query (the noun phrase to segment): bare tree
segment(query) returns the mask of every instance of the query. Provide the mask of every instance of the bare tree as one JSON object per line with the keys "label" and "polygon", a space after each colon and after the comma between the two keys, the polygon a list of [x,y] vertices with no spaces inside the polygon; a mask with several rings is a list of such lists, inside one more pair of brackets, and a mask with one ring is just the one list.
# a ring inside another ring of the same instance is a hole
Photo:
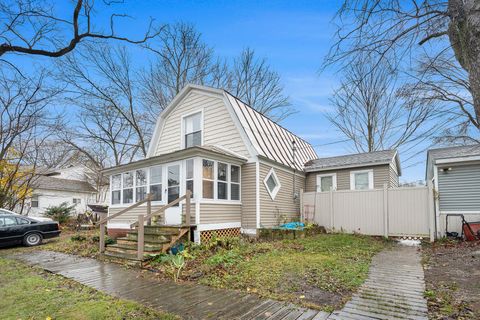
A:
{"label": "bare tree", "polygon": [[477,127],[480,120],[480,14],[477,0],[450,0],[446,1],[434,0],[423,1],[418,0],[408,1],[386,0],[344,0],[337,14],[339,24],[336,36],[336,41],[325,61],[325,66],[340,62],[345,66],[349,65],[358,52],[371,56],[377,56],[379,61],[388,61],[394,68],[404,68],[409,66],[416,60],[425,55],[433,62],[446,51],[453,52],[456,59],[455,65],[462,67],[466,71],[473,103],[473,116],[471,124]]}
{"label": "bare tree", "polygon": [[265,59],[256,58],[254,50],[246,47],[237,59],[235,59],[232,73],[231,88],[229,88],[233,94],[261,113],[271,118],[276,121],[280,121],[291,115],[294,111],[290,104],[288,96],[284,95],[283,91],[284,89],[281,83],[280,76],[277,72],[273,71]]}
{"label": "bare tree", "polygon": [[153,20],[151,20],[148,29],[142,38],[134,40],[116,33],[116,20],[123,18],[128,18],[128,15],[116,12],[111,14],[108,23],[110,29],[107,33],[97,29],[99,24],[96,13],[103,12],[120,3],[120,1],[106,1],[100,2],[80,0],[74,1],[70,17],[63,15],[55,2],[44,0],[16,0],[14,1],[0,1],[0,18],[3,22],[0,31],[1,38],[0,51],[0,56],[10,53],[15,53],[53,57],[60,57],[74,50],[80,42],[86,39],[108,39],[119,40],[137,44],[145,42],[158,34],[160,30],[153,25]]}
{"label": "bare tree", "polygon": [[36,78],[28,78],[21,76],[17,73],[2,69],[0,73],[0,180],[0,207],[12,209],[22,204],[28,195],[31,183],[35,175],[37,155],[45,140],[52,133],[47,130],[50,121],[54,121],[53,117],[47,115],[47,107],[58,92],[50,89],[45,89],[45,82],[46,74],[40,70]]}
{"label": "bare tree", "polygon": [[[260,112],[276,120],[282,120],[293,112],[288,99],[284,94],[279,74],[272,70],[266,59],[256,59],[253,49],[245,49],[238,58],[229,64],[225,60],[215,57],[214,50],[203,42],[201,35],[192,24],[178,23],[164,29],[156,40],[144,45],[154,53],[155,59],[148,71],[143,75],[144,99],[150,107],[150,111],[154,119],[181,90],[188,83],[224,88],[241,99]],[[159,48],[155,48],[157,43]]]}
{"label": "bare tree", "polygon": [[195,29],[193,25],[184,23],[176,23],[176,24],[168,26],[156,37],[156,41],[146,44],[145,47],[152,51],[155,57],[154,62],[151,63],[148,71],[143,75],[144,95],[145,100],[151,108],[152,114],[156,115],[165,108],[172,99],[179,93],[181,89],[189,83],[219,87],[224,87],[227,82],[228,76],[227,65],[218,58],[215,58],[213,48],[204,43],[199,32]]}
{"label": "bare tree", "polygon": [[331,101],[336,111],[327,115],[329,121],[337,127],[353,144],[358,152],[368,152],[396,148],[417,142],[423,138],[431,136],[432,131],[422,128],[433,114],[432,105],[428,103],[416,104],[406,97],[402,91],[397,88],[395,74],[385,64],[380,68],[372,68],[372,64],[360,56],[358,63],[352,64],[351,68],[345,70],[340,88],[334,94]]}
{"label": "bare tree", "polygon": [[[68,84],[66,100],[80,110],[78,119],[79,125],[70,130],[63,131],[63,139],[80,151],[84,150],[84,145],[99,144],[111,157],[114,165],[130,162],[134,159],[146,155],[148,139],[152,128],[151,123],[140,98],[136,76],[131,59],[124,47],[113,48],[109,46],[98,43],[94,45],[88,45],[86,49],[67,56],[59,61],[58,66],[61,71],[60,78]],[[93,162],[98,161],[91,156]],[[83,152],[88,156],[88,152]]]}

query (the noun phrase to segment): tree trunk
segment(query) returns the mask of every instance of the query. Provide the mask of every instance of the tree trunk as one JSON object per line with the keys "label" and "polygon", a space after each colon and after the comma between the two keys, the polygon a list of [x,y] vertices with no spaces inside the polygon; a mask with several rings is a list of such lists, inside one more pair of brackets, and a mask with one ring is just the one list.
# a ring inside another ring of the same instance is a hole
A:
{"label": "tree trunk", "polygon": [[[480,123],[480,0],[449,0],[448,7],[448,13],[450,17],[449,30],[448,28],[449,38],[456,57],[460,64],[469,74],[469,79],[477,123]],[[480,125],[477,126],[480,130]]]}

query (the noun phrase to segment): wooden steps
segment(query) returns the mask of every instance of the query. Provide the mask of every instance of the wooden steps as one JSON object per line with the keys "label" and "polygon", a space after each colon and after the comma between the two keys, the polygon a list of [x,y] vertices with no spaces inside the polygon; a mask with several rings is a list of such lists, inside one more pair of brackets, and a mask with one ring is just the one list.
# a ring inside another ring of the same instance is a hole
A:
{"label": "wooden steps", "polygon": [[144,259],[139,259],[137,254],[138,244],[138,228],[127,233],[126,237],[118,238],[116,244],[107,245],[105,249],[104,256],[108,261],[132,265],[139,265],[151,255],[165,253],[180,240],[187,237],[189,236],[190,226],[144,226]]}

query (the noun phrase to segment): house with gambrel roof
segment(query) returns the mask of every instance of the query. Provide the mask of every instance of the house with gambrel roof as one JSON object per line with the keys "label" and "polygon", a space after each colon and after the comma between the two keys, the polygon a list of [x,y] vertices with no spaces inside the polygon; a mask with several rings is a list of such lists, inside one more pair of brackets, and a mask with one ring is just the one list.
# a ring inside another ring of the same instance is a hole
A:
{"label": "house with gambrel roof", "polygon": [[[152,200],[152,210],[165,205],[184,195],[187,189],[193,192],[190,224],[194,227],[195,240],[205,233],[221,230],[225,232],[256,234],[259,228],[275,226],[282,222],[299,219],[299,191],[305,185],[304,163],[317,158],[312,145],[255,110],[224,90],[195,85],[187,85],[161,114],[158,118],[146,159],[106,169],[104,173],[110,176],[110,216],[143,199],[150,193]],[[141,205],[129,212],[109,221],[107,227],[110,234],[127,232],[131,223],[136,221],[138,214],[145,211],[145,207]],[[181,203],[166,210],[159,223],[169,225],[180,225],[185,209]]]}

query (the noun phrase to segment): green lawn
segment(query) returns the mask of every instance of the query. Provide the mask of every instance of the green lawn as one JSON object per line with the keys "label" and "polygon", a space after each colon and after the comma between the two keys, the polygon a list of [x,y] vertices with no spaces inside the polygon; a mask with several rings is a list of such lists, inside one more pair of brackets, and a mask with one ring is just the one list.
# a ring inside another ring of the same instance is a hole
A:
{"label": "green lawn", "polygon": [[133,302],[117,299],[62,277],[54,275],[9,259],[0,258],[0,319],[53,319],[93,319],[97,320],[106,319],[110,320],[117,319],[177,319],[173,316],[153,310]]}
{"label": "green lawn", "polygon": [[[364,281],[367,275],[372,256],[389,244],[383,240],[376,238],[346,234],[322,234],[302,239],[261,242],[249,242],[244,240],[213,247],[203,246],[193,246],[187,249],[187,263],[180,279],[197,281],[200,283],[216,287],[241,290],[256,293],[262,296],[277,299],[284,300],[314,308],[328,310],[341,306]],[[152,267],[160,269],[160,272],[169,273],[169,268],[162,268],[162,263],[153,262]]]}

